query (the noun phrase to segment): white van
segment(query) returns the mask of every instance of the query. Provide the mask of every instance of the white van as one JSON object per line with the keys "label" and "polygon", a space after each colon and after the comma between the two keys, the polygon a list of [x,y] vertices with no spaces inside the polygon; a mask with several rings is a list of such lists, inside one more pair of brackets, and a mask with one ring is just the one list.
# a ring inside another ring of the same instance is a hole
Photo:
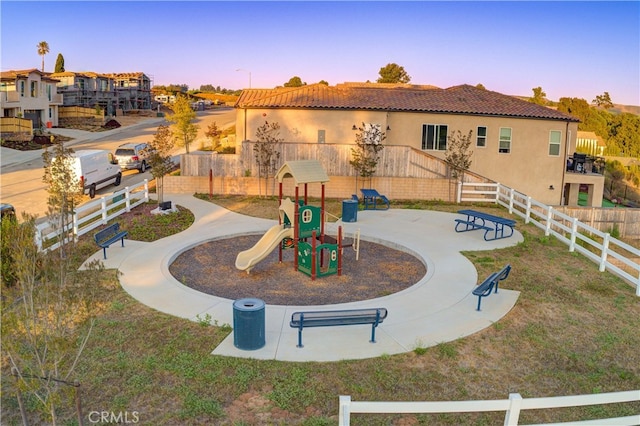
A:
{"label": "white van", "polygon": [[116,186],[120,185],[122,177],[121,169],[114,157],[109,151],[103,150],[79,150],[72,153],[73,163],[73,169],[76,177],[82,185],[84,194],[88,193],[91,198],[95,198],[96,190],[112,184]]}

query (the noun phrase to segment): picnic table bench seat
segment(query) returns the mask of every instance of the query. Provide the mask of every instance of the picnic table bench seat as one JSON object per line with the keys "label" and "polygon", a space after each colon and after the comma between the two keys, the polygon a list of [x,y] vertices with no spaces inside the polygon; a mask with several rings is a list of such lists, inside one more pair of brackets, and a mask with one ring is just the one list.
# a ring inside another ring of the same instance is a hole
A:
{"label": "picnic table bench seat", "polygon": [[298,342],[297,347],[302,349],[302,332],[305,327],[317,327],[334,326],[355,325],[372,324],[371,338],[370,342],[375,344],[375,329],[387,316],[387,308],[368,308],[366,309],[357,309],[343,310],[294,312],[291,318],[290,327],[298,329]]}
{"label": "picnic table bench seat", "polygon": [[104,229],[98,232],[94,235],[94,239],[96,243],[99,247],[103,248],[103,253],[105,261],[107,259],[106,250],[110,245],[121,239],[122,247],[124,247],[124,238],[128,235],[128,231],[120,231],[120,227],[119,223],[115,223],[108,226]]}

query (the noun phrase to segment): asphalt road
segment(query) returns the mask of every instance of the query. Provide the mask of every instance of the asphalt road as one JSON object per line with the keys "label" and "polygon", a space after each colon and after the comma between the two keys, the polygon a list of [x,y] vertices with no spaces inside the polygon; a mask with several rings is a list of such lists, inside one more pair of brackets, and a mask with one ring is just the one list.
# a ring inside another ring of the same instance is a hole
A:
{"label": "asphalt road", "polygon": [[[0,170],[0,201],[14,206],[19,217],[25,212],[40,217],[46,216],[48,194],[42,179],[44,173],[42,157],[42,150],[16,153],[7,148],[2,148],[2,166]],[[156,118],[140,124],[102,133],[77,132],[67,131],[67,133],[78,137],[66,143],[75,150],[86,149],[104,149],[113,152],[121,144],[132,142],[146,142],[151,140],[159,125],[167,122]],[[194,123],[199,126],[199,131],[195,141],[191,145],[191,150],[197,149],[205,138],[204,133],[210,123],[215,122],[219,128],[225,129],[235,124],[235,110],[230,108],[197,112],[197,117]],[[96,198],[109,194],[126,186],[132,186],[146,179],[153,180],[150,170],[140,174],[137,170],[128,170],[123,172],[122,184],[118,187],[108,186],[97,191]],[[185,152],[184,146],[175,149],[173,153],[177,161],[180,154]],[[59,129],[59,134],[64,134],[66,129]],[[85,201],[91,201],[87,195]]]}

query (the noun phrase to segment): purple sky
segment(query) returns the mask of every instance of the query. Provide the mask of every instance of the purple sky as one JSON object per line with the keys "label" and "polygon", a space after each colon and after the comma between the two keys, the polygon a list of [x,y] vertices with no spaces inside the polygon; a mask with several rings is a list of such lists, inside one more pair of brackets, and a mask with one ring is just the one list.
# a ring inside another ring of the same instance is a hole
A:
{"label": "purple sky", "polygon": [[231,89],[248,88],[250,76],[252,88],[274,88],[296,75],[309,84],[325,79],[332,85],[348,81],[376,81],[380,67],[392,62],[403,66],[414,84],[429,84],[444,88],[461,84],[482,84],[488,89],[511,95],[532,96],[532,88],[540,86],[551,100],[567,97],[578,97],[590,101],[607,91],[615,104],[640,105],[640,1],[612,2],[501,2],[429,2],[423,1],[401,2],[259,2],[231,1],[55,2],[9,1],[0,2],[1,26],[1,70],[40,68],[41,60],[36,47],[40,41],[48,41],[50,52],[45,58],[45,71],[53,71],[58,52],[63,54],[67,71],[124,72],[143,72],[151,77],[155,85],[184,84],[196,90],[204,83]]}

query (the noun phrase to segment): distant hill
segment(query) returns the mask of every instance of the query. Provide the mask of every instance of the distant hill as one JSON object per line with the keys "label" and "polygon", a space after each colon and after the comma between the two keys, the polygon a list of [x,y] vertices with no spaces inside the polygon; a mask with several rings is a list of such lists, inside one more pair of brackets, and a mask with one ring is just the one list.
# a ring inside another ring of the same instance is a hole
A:
{"label": "distant hill", "polygon": [[[614,104],[614,107],[608,110],[610,112],[615,114],[622,113],[629,113],[640,116],[640,106],[628,105]],[[546,99],[549,104],[545,106],[555,109],[559,101],[554,101]],[[527,101],[532,97],[530,96],[526,96],[512,95],[512,97],[522,100]],[[590,103],[591,106],[596,106],[594,105]]]}
{"label": "distant hill", "polygon": [[215,102],[228,104],[229,103],[235,103],[239,96],[233,95],[205,92],[201,92],[193,96],[197,97]]}

